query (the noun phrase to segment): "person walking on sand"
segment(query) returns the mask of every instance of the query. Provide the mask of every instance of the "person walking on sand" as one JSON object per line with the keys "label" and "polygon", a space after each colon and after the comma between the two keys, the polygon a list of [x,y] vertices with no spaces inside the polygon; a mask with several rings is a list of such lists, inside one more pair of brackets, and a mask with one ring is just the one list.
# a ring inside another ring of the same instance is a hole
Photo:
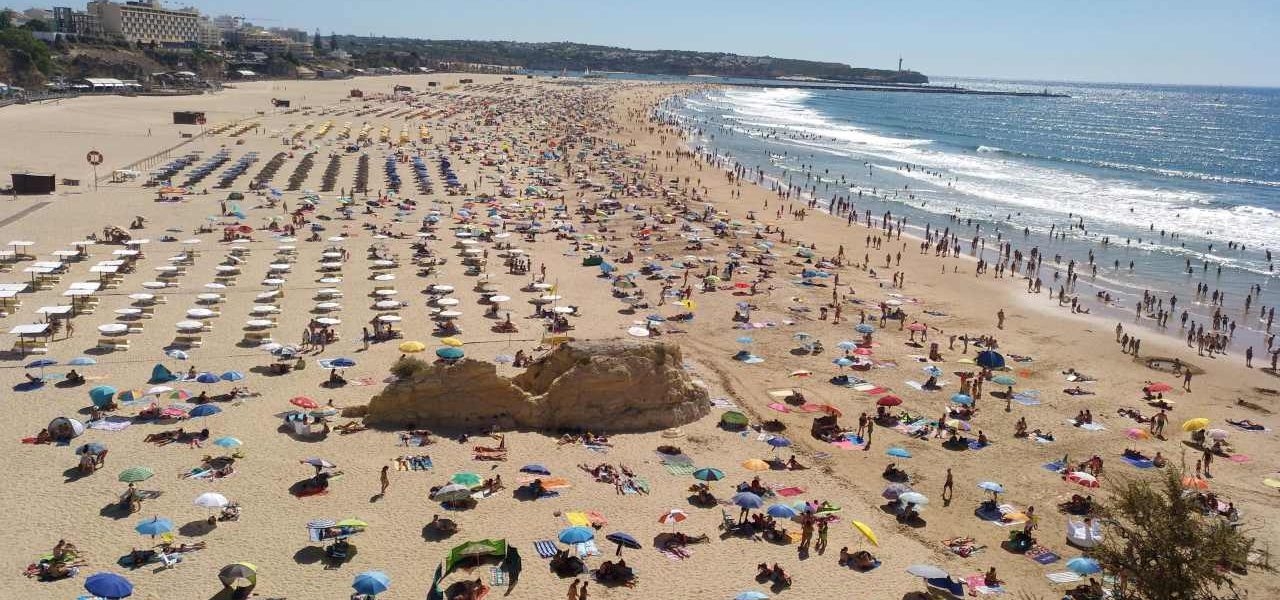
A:
{"label": "person walking on sand", "polygon": [[588,581],[583,581],[581,586],[579,592],[578,600],[588,600]]}
{"label": "person walking on sand", "polygon": [[871,440],[874,427],[874,419],[868,419],[865,434],[865,444],[863,450],[868,451],[871,445]]}
{"label": "person walking on sand", "polygon": [[942,491],[942,496],[944,503],[949,504],[954,494],[954,482],[951,468],[946,468],[946,475]]}
{"label": "person walking on sand", "polygon": [[1005,320],[1005,312],[1001,308],[997,314],[997,329],[1003,329],[1004,324]]}
{"label": "person walking on sand", "polygon": [[579,594],[578,589],[580,585],[581,581],[575,578],[575,580],[571,584],[568,590],[567,596],[567,600],[579,600]]}
{"label": "person walking on sand", "polygon": [[381,470],[380,477],[380,491],[379,496],[384,496],[389,486],[389,478],[388,473],[389,469],[389,465],[384,465]]}
{"label": "person walking on sand", "polygon": [[1184,391],[1191,392],[1190,383],[1193,375],[1190,368],[1185,368],[1183,375],[1183,387]]}

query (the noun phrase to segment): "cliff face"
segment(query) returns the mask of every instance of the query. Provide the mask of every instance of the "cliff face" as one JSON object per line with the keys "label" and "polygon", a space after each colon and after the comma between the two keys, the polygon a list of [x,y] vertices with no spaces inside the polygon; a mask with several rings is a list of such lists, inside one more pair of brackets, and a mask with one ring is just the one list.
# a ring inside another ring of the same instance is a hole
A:
{"label": "cliff face", "polygon": [[693,384],[683,368],[679,346],[667,343],[607,340],[565,343],[513,379],[499,376],[493,364],[466,359],[451,365],[437,363],[387,387],[369,402],[365,419],[371,425],[409,425],[455,429],[482,428],[496,423],[500,428],[549,430],[572,429],[615,432],[656,430],[681,425],[705,416],[710,410],[706,390]]}

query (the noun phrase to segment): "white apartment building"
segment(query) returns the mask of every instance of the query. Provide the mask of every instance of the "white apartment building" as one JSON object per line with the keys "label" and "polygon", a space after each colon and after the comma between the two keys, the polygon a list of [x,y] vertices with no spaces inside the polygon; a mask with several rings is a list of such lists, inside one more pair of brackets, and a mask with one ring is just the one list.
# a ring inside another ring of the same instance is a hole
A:
{"label": "white apartment building", "polygon": [[119,37],[132,42],[183,43],[197,42],[201,40],[200,16],[195,9],[189,8],[175,10],[162,7],[158,0],[141,0],[118,3],[102,0],[95,0],[88,3],[87,12],[95,14],[105,35]]}

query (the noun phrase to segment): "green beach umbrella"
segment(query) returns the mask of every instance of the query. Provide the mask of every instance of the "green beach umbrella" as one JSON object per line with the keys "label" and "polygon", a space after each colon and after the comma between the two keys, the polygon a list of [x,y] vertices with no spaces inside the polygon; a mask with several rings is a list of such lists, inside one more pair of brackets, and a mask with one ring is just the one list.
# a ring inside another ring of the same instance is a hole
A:
{"label": "green beach umbrella", "polygon": [[461,472],[453,475],[450,482],[469,487],[474,487],[478,485],[482,482],[482,478],[477,474],[469,472]]}
{"label": "green beach umbrella", "polygon": [[152,477],[154,473],[150,468],[138,466],[125,469],[118,476],[119,481],[126,482],[138,482],[146,480]]}
{"label": "green beach umbrella", "polygon": [[746,415],[737,411],[727,411],[721,417],[721,422],[725,424],[741,426],[746,426],[749,421]]}

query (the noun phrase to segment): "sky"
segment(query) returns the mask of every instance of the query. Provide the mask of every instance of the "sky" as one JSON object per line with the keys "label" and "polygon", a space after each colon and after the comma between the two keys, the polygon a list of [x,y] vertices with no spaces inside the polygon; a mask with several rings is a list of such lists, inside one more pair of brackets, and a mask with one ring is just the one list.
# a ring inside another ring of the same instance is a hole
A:
{"label": "sky", "polygon": [[974,76],[1016,79],[1218,85],[1280,86],[1280,3],[1275,0],[1019,0],[843,0],[737,0],[512,0],[505,2],[481,0],[185,0],[205,13],[242,15],[255,24],[353,34],[427,38],[581,42],[632,48],[713,51],[840,62],[862,67],[895,68],[900,55],[906,67],[933,76]]}

